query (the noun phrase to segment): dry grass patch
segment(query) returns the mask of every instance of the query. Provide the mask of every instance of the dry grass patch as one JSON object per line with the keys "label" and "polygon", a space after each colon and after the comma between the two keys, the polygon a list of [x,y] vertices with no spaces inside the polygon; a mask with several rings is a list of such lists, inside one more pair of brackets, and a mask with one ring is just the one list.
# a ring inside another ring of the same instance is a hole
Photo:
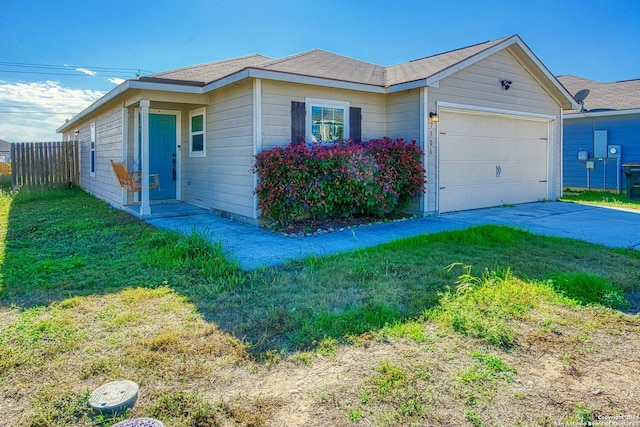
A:
{"label": "dry grass patch", "polygon": [[75,190],[48,195],[43,199],[27,194],[14,200],[0,197],[0,240],[4,236],[0,279],[0,421],[15,426],[109,426],[118,421],[94,416],[87,411],[87,393],[108,381],[127,378],[140,384],[140,397],[130,416],[157,416],[169,426],[395,426],[418,425],[449,426],[546,426],[567,422],[585,422],[604,416],[640,414],[640,368],[636,359],[640,320],[631,297],[640,290],[640,254],[636,251],[611,249],[582,242],[548,238],[505,227],[487,226],[396,241],[388,245],[246,273],[226,260],[220,244],[198,235],[181,236],[155,230]]}

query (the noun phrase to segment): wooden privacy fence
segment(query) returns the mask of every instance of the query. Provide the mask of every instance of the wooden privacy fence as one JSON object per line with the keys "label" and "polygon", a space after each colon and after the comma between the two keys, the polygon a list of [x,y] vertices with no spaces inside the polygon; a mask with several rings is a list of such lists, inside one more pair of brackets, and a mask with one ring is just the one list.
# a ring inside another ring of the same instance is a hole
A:
{"label": "wooden privacy fence", "polygon": [[11,143],[12,182],[14,187],[55,187],[78,185],[79,167],[78,145],[77,141],[59,142]]}
{"label": "wooden privacy fence", "polygon": [[0,162],[0,175],[11,175],[11,163],[5,162]]}

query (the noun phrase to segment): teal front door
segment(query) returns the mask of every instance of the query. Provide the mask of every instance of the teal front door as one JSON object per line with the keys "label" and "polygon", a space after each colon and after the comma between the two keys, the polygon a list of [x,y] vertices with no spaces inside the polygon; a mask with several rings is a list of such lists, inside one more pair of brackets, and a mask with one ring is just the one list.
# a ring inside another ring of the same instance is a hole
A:
{"label": "teal front door", "polygon": [[176,199],[176,187],[177,183],[176,170],[176,116],[172,115],[158,114],[149,114],[149,174],[159,174],[160,187],[149,191],[150,200],[159,200]]}

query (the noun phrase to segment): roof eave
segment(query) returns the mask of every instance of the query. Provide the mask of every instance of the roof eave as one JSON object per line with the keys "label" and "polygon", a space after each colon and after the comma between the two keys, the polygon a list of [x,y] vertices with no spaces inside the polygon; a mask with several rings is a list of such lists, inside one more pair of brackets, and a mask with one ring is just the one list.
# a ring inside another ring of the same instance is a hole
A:
{"label": "roof eave", "polygon": [[510,42],[505,47],[517,45],[526,56],[526,59],[532,62],[546,80],[552,93],[557,97],[560,102],[562,109],[566,111],[578,109],[580,106],[569,92],[547,68],[519,36],[516,35],[508,39],[504,42]]}
{"label": "roof eave", "polygon": [[133,80],[127,80],[110,91],[105,95],[77,114],[56,130],[57,133],[62,133],[69,129],[74,127],[75,124],[89,114],[105,105],[122,94],[130,90],[130,85]]}
{"label": "roof eave", "polygon": [[569,112],[565,112],[563,116],[565,120],[568,120],[584,118],[601,117],[622,116],[640,114],[640,108],[636,109],[603,111],[589,112],[575,112],[573,113]]}
{"label": "roof eave", "polygon": [[553,91],[561,100],[561,105],[564,110],[570,110],[579,108],[578,104],[568,91],[559,82],[555,77],[527,46],[518,35],[514,35],[490,47],[467,58],[432,75],[424,79],[392,86],[390,91],[395,92],[409,88],[418,87],[438,87],[441,80],[454,74],[498,52],[511,46],[516,45],[521,49],[526,56],[536,67],[546,79]]}
{"label": "roof eave", "polygon": [[177,92],[195,94],[203,94],[202,87],[172,83],[154,82],[134,80],[127,80],[125,81],[76,115],[55,131],[58,133],[62,133],[72,128],[80,121],[90,114],[127,93],[136,90],[155,90],[169,92]]}
{"label": "roof eave", "polygon": [[386,93],[385,88],[381,86],[319,77],[268,70],[253,67],[249,67],[208,84],[203,89],[203,94],[212,91],[247,78],[253,78],[305,84],[328,87],[352,90],[376,93]]}

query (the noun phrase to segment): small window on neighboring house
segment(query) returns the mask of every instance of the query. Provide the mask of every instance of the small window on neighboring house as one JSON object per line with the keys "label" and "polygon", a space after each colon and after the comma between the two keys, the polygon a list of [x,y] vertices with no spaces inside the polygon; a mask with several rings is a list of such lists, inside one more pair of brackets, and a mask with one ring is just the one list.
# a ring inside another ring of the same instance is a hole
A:
{"label": "small window on neighboring house", "polygon": [[95,178],[95,159],[96,137],[96,125],[94,121],[90,126],[90,157],[89,161],[90,165],[90,175]]}
{"label": "small window on neighboring house", "polygon": [[190,157],[204,157],[206,153],[206,137],[205,139],[206,132],[205,109],[203,108],[190,112],[190,144],[189,151]]}

